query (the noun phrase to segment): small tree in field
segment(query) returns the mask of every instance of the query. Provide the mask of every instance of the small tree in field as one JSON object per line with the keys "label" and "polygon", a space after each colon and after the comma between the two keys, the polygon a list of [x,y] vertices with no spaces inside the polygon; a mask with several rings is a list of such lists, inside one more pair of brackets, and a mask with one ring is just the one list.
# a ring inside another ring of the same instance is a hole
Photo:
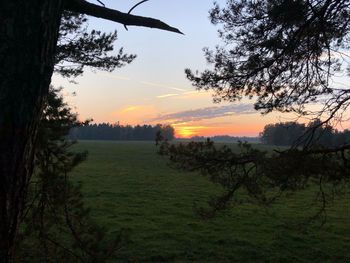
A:
{"label": "small tree in field", "polygon": [[[171,145],[165,141],[160,149],[161,154],[167,155],[174,166],[187,170],[196,170],[208,175],[211,180],[222,185],[226,190],[224,194],[211,202],[212,212],[225,208],[228,202],[232,200],[238,189],[245,189],[249,195],[263,203],[269,203],[285,192],[303,189],[311,182],[318,185],[320,190],[317,197],[321,204],[320,214],[340,188],[347,186],[350,178],[350,140],[334,147],[329,147],[317,142],[322,129],[345,119],[350,102],[350,87],[339,87],[332,82],[337,73],[347,73],[350,62],[346,53],[349,48],[350,18],[350,1],[342,0],[319,1],[315,0],[281,0],[245,1],[227,0],[226,7],[221,7],[216,3],[210,14],[211,23],[220,26],[219,34],[224,44],[213,50],[205,49],[205,57],[212,68],[199,73],[186,69],[187,78],[200,90],[214,90],[215,102],[226,101],[235,102],[245,97],[255,100],[255,108],[265,114],[275,111],[292,113],[315,120],[289,149],[270,153],[255,149],[246,144],[241,144],[239,153],[233,152],[229,147],[218,148],[212,142]],[[319,111],[310,111],[309,105],[318,105]],[[325,185],[330,186],[329,195],[325,191]]]}

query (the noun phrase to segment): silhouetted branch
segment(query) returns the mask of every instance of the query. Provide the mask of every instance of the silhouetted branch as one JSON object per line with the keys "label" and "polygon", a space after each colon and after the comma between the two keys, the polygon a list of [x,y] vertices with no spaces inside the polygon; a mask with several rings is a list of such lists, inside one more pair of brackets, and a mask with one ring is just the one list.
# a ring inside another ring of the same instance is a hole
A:
{"label": "silhouetted branch", "polygon": [[127,26],[138,26],[151,28],[155,28],[176,33],[183,34],[180,30],[154,18],[138,16],[125,13],[115,10],[93,4],[88,2],[84,0],[66,0],[64,3],[64,8],[67,10],[84,14],[113,21]]}
{"label": "silhouetted branch", "polygon": [[[249,197],[265,207],[270,205],[283,196],[304,189],[311,183],[318,182],[319,189],[317,200],[320,204],[320,209],[309,218],[309,223],[326,215],[326,209],[333,197],[327,196],[328,187],[335,192],[338,185],[344,184],[348,181],[349,167],[346,159],[350,144],[346,143],[340,146],[332,148],[289,149],[284,151],[275,150],[275,154],[257,149],[246,143],[238,143],[238,150],[227,146],[216,147],[213,141],[208,140],[204,142],[195,142],[171,144],[166,141],[159,141],[159,154],[167,157],[171,166],[175,168],[191,172],[198,171],[214,183],[222,186],[225,190],[222,195],[211,198],[208,203],[210,207],[197,209],[198,214],[205,218],[211,218],[218,212],[227,208],[230,201],[234,201],[234,195],[240,189],[246,192]],[[327,184],[327,188],[323,188],[323,184]]]}

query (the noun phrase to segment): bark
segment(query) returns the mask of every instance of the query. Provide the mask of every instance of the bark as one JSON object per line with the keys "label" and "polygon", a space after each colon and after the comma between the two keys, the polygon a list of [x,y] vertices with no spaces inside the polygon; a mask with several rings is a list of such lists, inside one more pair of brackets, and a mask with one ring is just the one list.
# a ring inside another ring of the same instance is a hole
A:
{"label": "bark", "polygon": [[3,0],[0,4],[0,261],[6,263],[11,263],[15,260],[16,240],[29,182],[33,171],[33,163],[37,128],[42,115],[43,103],[48,92],[53,71],[55,51],[57,40],[60,20],[63,9],[69,10],[103,18],[127,25],[132,25],[150,27],[181,33],[178,29],[169,26],[161,21],[155,19],[135,16],[95,5],[83,0]]}
{"label": "bark", "polygon": [[41,116],[43,101],[48,92],[49,85],[53,71],[54,56],[62,7],[62,0],[7,0],[0,3],[0,259],[4,262],[13,262],[15,255],[16,239],[19,225],[29,181],[33,170],[34,147],[37,127]]}

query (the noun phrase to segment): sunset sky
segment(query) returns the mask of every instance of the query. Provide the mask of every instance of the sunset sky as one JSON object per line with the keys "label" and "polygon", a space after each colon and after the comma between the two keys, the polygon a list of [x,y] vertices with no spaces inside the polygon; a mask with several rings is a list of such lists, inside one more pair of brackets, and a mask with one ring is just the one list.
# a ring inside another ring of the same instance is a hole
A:
{"label": "sunset sky", "polygon": [[[76,79],[76,85],[58,76],[53,76],[53,85],[62,86],[69,102],[79,114],[81,119],[93,118],[96,123],[107,122],[114,123],[118,121],[122,124],[170,124],[174,126],[178,137],[189,137],[195,135],[209,136],[214,135],[256,136],[263,128],[265,124],[281,121],[288,121],[287,117],[274,114],[263,116],[253,110],[252,101],[243,101],[239,103],[230,103],[213,104],[211,94],[207,92],[198,92],[185,77],[184,69],[202,70],[208,67],[203,56],[203,47],[213,47],[220,43],[216,28],[211,24],[208,18],[208,12],[212,6],[212,0],[152,0],[136,8],[132,13],[140,15],[158,18],[183,31],[186,35],[181,35],[153,29],[132,27],[127,32],[122,25],[99,19],[90,18],[89,25],[91,29],[98,29],[108,32],[117,29],[119,38],[116,44],[116,52],[122,46],[127,53],[138,54],[136,60],[131,64],[112,73],[86,71],[83,76]],[[137,1],[125,1],[103,0],[107,7],[127,12]],[[69,96],[72,92],[76,92],[76,97]],[[222,5],[226,2],[219,0]]]}

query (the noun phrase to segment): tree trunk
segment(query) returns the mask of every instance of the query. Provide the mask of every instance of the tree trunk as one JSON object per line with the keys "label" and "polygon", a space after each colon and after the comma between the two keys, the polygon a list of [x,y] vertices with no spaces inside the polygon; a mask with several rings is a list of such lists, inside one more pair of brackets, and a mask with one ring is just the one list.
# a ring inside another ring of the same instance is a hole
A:
{"label": "tree trunk", "polygon": [[36,133],[42,110],[44,98],[47,94],[53,71],[54,56],[62,8],[62,0],[2,0],[0,6],[0,261],[6,263],[13,262],[15,256],[16,238],[29,182],[33,169],[34,146],[36,138]]}

